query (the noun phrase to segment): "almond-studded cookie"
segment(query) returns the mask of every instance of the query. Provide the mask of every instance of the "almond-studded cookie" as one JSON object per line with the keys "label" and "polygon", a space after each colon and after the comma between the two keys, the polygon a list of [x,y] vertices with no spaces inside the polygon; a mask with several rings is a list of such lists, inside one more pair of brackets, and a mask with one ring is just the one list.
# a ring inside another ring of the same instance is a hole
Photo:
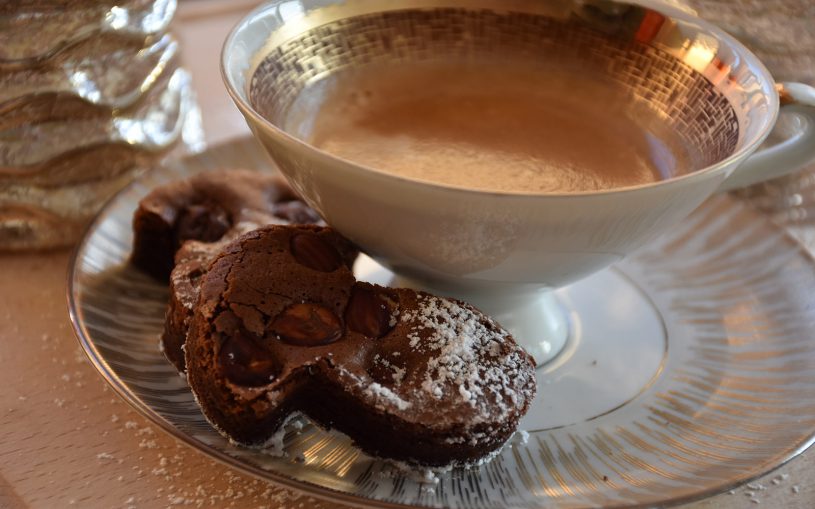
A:
{"label": "almond-studded cookie", "polygon": [[260,445],[269,440],[292,412],[303,412],[319,424],[347,433],[361,448],[373,455],[433,466],[474,462],[497,449],[510,437],[535,394],[534,363],[506,331],[488,317],[463,302],[405,289],[391,289],[356,281],[345,259],[354,247],[330,229],[313,226],[268,226],[241,236],[226,247],[202,278],[201,291],[187,339],[186,356],[189,383],[205,415],[222,434],[241,444]]}
{"label": "almond-studded cookie", "polygon": [[156,188],[141,200],[133,218],[134,243],[131,258],[133,264],[160,280],[167,280],[174,266],[176,252],[188,241],[198,241],[207,244],[234,238],[239,234],[269,222],[310,224],[320,222],[320,217],[300,200],[281,177],[251,170],[232,169],[206,172]]}
{"label": "almond-studded cookie", "polygon": [[229,242],[241,234],[267,224],[316,223],[321,221],[317,213],[300,200],[281,177],[256,171],[233,169],[202,173],[155,189],[141,201],[133,219],[134,239],[132,261],[136,266],[155,277],[170,282],[170,298],[161,342],[166,356],[180,372],[185,370],[183,347],[192,310],[197,298],[201,278],[215,255]]}

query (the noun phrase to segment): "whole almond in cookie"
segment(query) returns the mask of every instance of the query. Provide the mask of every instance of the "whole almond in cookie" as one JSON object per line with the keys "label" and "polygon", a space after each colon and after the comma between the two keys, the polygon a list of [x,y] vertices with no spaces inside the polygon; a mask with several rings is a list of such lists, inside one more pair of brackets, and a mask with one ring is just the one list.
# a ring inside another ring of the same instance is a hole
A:
{"label": "whole almond in cookie", "polygon": [[343,325],[339,318],[332,310],[318,304],[310,303],[297,303],[289,306],[278,315],[271,324],[270,330],[275,337],[286,343],[301,346],[318,346],[332,343],[340,339],[343,333]]}
{"label": "whole almond in cookie", "polygon": [[271,382],[280,371],[280,363],[271,353],[260,344],[263,340],[245,331],[232,335],[221,347],[219,354],[218,363],[226,379],[236,384],[249,387],[262,386]]}
{"label": "whole almond in cookie", "polygon": [[336,249],[316,235],[309,232],[303,232],[292,237],[290,243],[290,248],[292,255],[297,262],[318,271],[325,272],[332,272],[341,266],[343,261]]}
{"label": "whole almond in cookie", "polygon": [[374,287],[355,285],[345,311],[345,318],[348,330],[362,334],[368,338],[377,339],[388,333],[394,326],[393,311],[391,303],[379,292]]}

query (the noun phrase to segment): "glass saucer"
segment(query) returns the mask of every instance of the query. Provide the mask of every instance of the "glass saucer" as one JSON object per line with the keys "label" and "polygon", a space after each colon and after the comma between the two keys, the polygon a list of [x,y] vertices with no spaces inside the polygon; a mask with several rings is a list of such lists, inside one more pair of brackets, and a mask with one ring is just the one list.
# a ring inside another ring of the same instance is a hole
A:
{"label": "glass saucer", "polygon": [[[718,493],[767,473],[806,449],[815,438],[815,344],[810,339],[815,323],[815,260],[784,230],[746,203],[731,196],[716,196],[678,227],[617,266],[557,292],[559,300],[570,311],[572,336],[564,353],[538,371],[539,398],[520,426],[528,433],[517,433],[494,460],[478,468],[440,473],[436,483],[421,483],[417,477],[359,452],[344,435],[322,431],[304,419],[286,431],[283,457],[233,446],[208,426],[184,382],[160,353],[157,340],[162,329],[168,289],[127,265],[132,239],[129,223],[139,199],[156,185],[200,171],[224,167],[271,168],[267,158],[252,139],[246,138],[213,148],[147,174],[107,204],[78,248],[70,273],[69,305],[76,333],[93,364],[122,397],[172,435],[214,458],[257,476],[319,497],[365,507],[560,508],[671,505]],[[391,275],[365,258],[356,267],[359,278],[386,282]]]}

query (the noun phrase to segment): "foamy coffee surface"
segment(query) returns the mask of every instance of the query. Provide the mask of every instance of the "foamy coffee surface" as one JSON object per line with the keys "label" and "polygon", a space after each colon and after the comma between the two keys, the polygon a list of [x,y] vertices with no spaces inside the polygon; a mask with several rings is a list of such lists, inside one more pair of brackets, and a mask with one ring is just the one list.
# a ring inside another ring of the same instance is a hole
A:
{"label": "foamy coffee surface", "polygon": [[686,172],[687,157],[679,141],[659,129],[657,114],[644,107],[634,107],[607,83],[597,83],[567,70],[537,69],[519,62],[437,62],[379,66],[341,73],[313,84],[290,108],[284,128],[321,149],[351,161],[410,178],[467,188],[513,192],[569,192],[592,191],[650,183]]}

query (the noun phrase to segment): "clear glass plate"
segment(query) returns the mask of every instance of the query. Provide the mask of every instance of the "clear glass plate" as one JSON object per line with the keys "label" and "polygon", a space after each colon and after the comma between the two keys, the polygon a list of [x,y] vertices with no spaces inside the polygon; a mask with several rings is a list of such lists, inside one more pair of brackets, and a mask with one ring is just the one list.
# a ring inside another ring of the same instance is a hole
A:
{"label": "clear glass plate", "polygon": [[[368,507],[559,508],[671,505],[721,492],[771,471],[807,448],[815,437],[815,343],[810,338],[815,326],[815,263],[807,251],[782,229],[746,203],[728,195],[714,198],[678,227],[617,266],[557,292],[562,304],[570,309],[572,336],[565,352],[538,372],[539,396],[521,426],[528,434],[517,433],[494,460],[478,468],[438,474],[438,483],[428,483],[363,454],[343,435],[323,431],[303,419],[288,429],[284,439],[285,457],[233,446],[210,427],[198,409],[186,385],[159,351],[158,340],[162,327],[168,289],[130,267],[131,217],[139,199],[156,185],[200,171],[226,167],[271,168],[269,161],[253,140],[246,138],[213,148],[145,175],[106,206],[92,225],[78,249],[70,272],[69,307],[79,340],[99,372],[130,404],[165,430],[199,450],[248,473],[324,498]],[[367,258],[356,266],[359,278],[387,282],[389,274]]]}

